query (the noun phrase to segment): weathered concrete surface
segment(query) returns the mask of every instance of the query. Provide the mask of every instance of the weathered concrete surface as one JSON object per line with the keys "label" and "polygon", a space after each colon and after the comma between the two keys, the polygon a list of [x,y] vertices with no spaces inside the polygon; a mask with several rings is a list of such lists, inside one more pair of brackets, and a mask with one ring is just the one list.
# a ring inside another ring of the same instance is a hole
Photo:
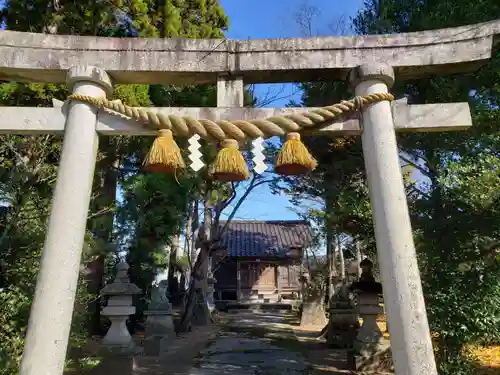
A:
{"label": "weathered concrete surface", "polygon": [[[63,372],[73,312],[77,283],[80,271],[81,259],[98,147],[98,139],[96,131],[97,110],[89,104],[73,102],[69,107],[64,140],[59,165],[57,178],[36,287],[35,295],[32,306],[20,369],[21,375],[59,375]],[[104,71],[90,66],[85,67],[75,66],[68,73],[69,82],[74,83],[73,92],[81,95],[102,96],[109,85],[109,79]],[[101,83],[96,83],[97,76],[101,78]]]}
{"label": "weathered concrete surface", "polygon": [[0,31],[0,79],[26,81],[64,83],[67,69],[75,65],[92,65],[106,69],[116,83],[168,84],[215,83],[221,74],[242,77],[245,83],[299,82],[339,78],[346,79],[349,69],[368,62],[383,62],[394,67],[398,79],[420,77],[430,74],[448,74],[452,72],[474,70],[481,63],[490,58],[492,50],[499,42],[500,20],[453,28],[403,34],[347,37],[298,38],[252,40],[176,39],[102,38],[97,37],[65,36],[5,31]]}
{"label": "weathered concrete surface", "polygon": [[[405,100],[399,100],[392,103],[392,109],[395,127],[397,132],[416,131],[450,131],[465,130],[473,124],[468,103],[451,103],[416,105],[408,105]],[[0,107],[0,134],[63,134],[65,121],[64,108],[59,107],[51,108],[45,108],[37,107],[21,110],[17,107]],[[221,120],[229,120],[240,119],[245,120],[256,119],[301,112],[310,108],[286,108],[282,109],[266,108],[146,108],[154,112],[162,111],[166,113],[182,116],[189,116],[196,119]],[[129,120],[124,116],[113,115],[103,110],[98,110],[97,132],[104,135],[149,135],[153,136],[157,134],[155,130],[144,126],[137,122]],[[354,118],[329,124],[320,131],[335,133],[335,135],[360,135],[359,120]],[[55,105],[62,105],[62,102],[56,102]]]}
{"label": "weathered concrete surface", "polygon": [[[406,196],[399,159],[399,151],[393,126],[393,117],[389,103],[379,102],[362,108],[363,124],[364,129],[361,136],[374,225],[378,256],[387,320],[391,328],[391,346],[396,374],[429,375],[437,375],[436,365],[425,305]],[[355,89],[355,95],[363,96],[375,93],[388,93],[387,77],[381,79],[380,75],[391,75],[391,67],[384,64],[367,64],[353,72],[355,80],[359,82]]]}

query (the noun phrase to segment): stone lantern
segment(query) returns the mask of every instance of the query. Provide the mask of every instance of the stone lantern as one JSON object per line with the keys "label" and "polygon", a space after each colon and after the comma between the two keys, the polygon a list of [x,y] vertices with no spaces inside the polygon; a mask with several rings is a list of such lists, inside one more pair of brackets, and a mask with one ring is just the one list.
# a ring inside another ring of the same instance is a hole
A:
{"label": "stone lantern", "polygon": [[147,317],[144,345],[144,354],[148,356],[158,356],[167,349],[170,342],[175,336],[175,331],[172,316],[172,308],[167,296],[168,282],[167,280],[161,280],[158,284],[153,286],[151,293],[151,300],[145,313]]}
{"label": "stone lantern", "polygon": [[353,308],[351,299],[349,297],[348,285],[342,285],[333,296],[330,300],[329,305],[329,316],[327,342],[330,347],[339,348],[352,348],[356,337],[359,326],[358,314]]}
{"label": "stone lantern", "polygon": [[132,296],[142,292],[135,284],[131,283],[128,274],[129,265],[126,262],[122,261],[116,265],[116,276],[113,283],[106,285],[101,291],[101,295],[108,297],[107,307],[103,308],[101,314],[106,317],[111,321],[111,325],[102,342],[103,346],[110,349],[115,349],[121,352],[125,352],[132,351],[135,345],[126,325],[127,318],[135,313],[135,308],[132,303]]}
{"label": "stone lantern", "polygon": [[377,364],[379,354],[387,350],[389,346],[376,322],[377,316],[384,313],[382,306],[380,306],[379,299],[382,292],[382,285],[375,281],[373,274],[373,263],[368,259],[364,259],[360,264],[362,272],[359,281],[352,284],[351,288],[358,296],[358,310],[363,322],[357,334],[354,344],[354,350],[357,355],[355,358],[356,370],[361,364],[365,365],[369,362],[372,366]]}

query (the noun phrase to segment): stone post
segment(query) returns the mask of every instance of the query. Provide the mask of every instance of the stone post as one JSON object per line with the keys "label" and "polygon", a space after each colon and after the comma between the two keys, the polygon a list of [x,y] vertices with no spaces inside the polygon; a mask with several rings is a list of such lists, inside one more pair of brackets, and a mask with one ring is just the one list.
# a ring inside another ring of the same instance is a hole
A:
{"label": "stone post", "polygon": [[[362,136],[363,150],[373,216],[375,233],[387,318],[391,328],[391,345],[396,375],[436,375],[437,372],[421,284],[408,209],[401,171],[390,102],[384,101],[365,106],[362,111]],[[392,67],[382,63],[363,64],[351,71],[351,83],[355,90],[355,95],[366,95],[376,93],[387,93],[394,82],[394,73]]]}
{"label": "stone post", "polygon": [[111,322],[111,326],[102,341],[103,347],[122,353],[132,352],[135,345],[126,325],[126,321],[130,315],[135,314],[135,308],[133,305],[132,296],[142,292],[135,284],[131,283],[128,274],[129,265],[122,261],[116,265],[117,274],[113,283],[106,285],[101,291],[101,296],[108,296],[107,306],[102,310],[101,314],[107,317]]}
{"label": "stone post", "polygon": [[[97,110],[92,104],[74,101],[68,105],[64,139],[59,165],[58,174],[41,262],[34,299],[32,306],[20,369],[20,375],[59,375],[63,373],[73,311],[91,191],[98,144],[98,137],[96,132]],[[96,67],[77,66],[70,69],[67,76],[67,87],[74,93],[98,97],[102,97],[112,92],[112,84],[106,72]]]}

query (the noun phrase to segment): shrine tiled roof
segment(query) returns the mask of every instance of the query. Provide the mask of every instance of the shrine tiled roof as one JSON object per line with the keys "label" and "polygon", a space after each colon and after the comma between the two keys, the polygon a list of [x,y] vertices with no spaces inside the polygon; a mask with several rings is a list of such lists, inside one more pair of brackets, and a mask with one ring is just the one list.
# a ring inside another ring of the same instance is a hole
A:
{"label": "shrine tiled roof", "polygon": [[[295,249],[303,249],[311,245],[312,241],[312,233],[310,225],[305,221],[300,220],[292,221],[255,221],[233,220],[229,222],[222,236],[221,241],[220,248],[227,251],[227,256],[234,257],[293,257]],[[227,222],[221,221],[219,226],[223,227]]]}

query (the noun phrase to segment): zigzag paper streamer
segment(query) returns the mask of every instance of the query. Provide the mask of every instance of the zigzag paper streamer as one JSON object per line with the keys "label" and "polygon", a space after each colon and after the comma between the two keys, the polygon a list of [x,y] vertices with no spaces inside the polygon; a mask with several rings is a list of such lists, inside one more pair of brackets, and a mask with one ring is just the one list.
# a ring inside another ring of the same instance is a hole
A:
{"label": "zigzag paper streamer", "polygon": [[255,165],[253,169],[259,174],[261,174],[267,170],[267,166],[264,162],[265,160],[265,156],[263,153],[264,147],[262,143],[263,143],[264,139],[260,137],[252,141],[252,152],[253,156],[252,161],[253,161]]}
{"label": "zigzag paper streamer", "polygon": [[189,145],[188,150],[190,151],[189,158],[191,161],[190,167],[196,172],[203,168],[205,164],[201,161],[202,153],[198,150],[201,146],[199,142],[200,137],[198,134],[194,134],[188,141]]}

